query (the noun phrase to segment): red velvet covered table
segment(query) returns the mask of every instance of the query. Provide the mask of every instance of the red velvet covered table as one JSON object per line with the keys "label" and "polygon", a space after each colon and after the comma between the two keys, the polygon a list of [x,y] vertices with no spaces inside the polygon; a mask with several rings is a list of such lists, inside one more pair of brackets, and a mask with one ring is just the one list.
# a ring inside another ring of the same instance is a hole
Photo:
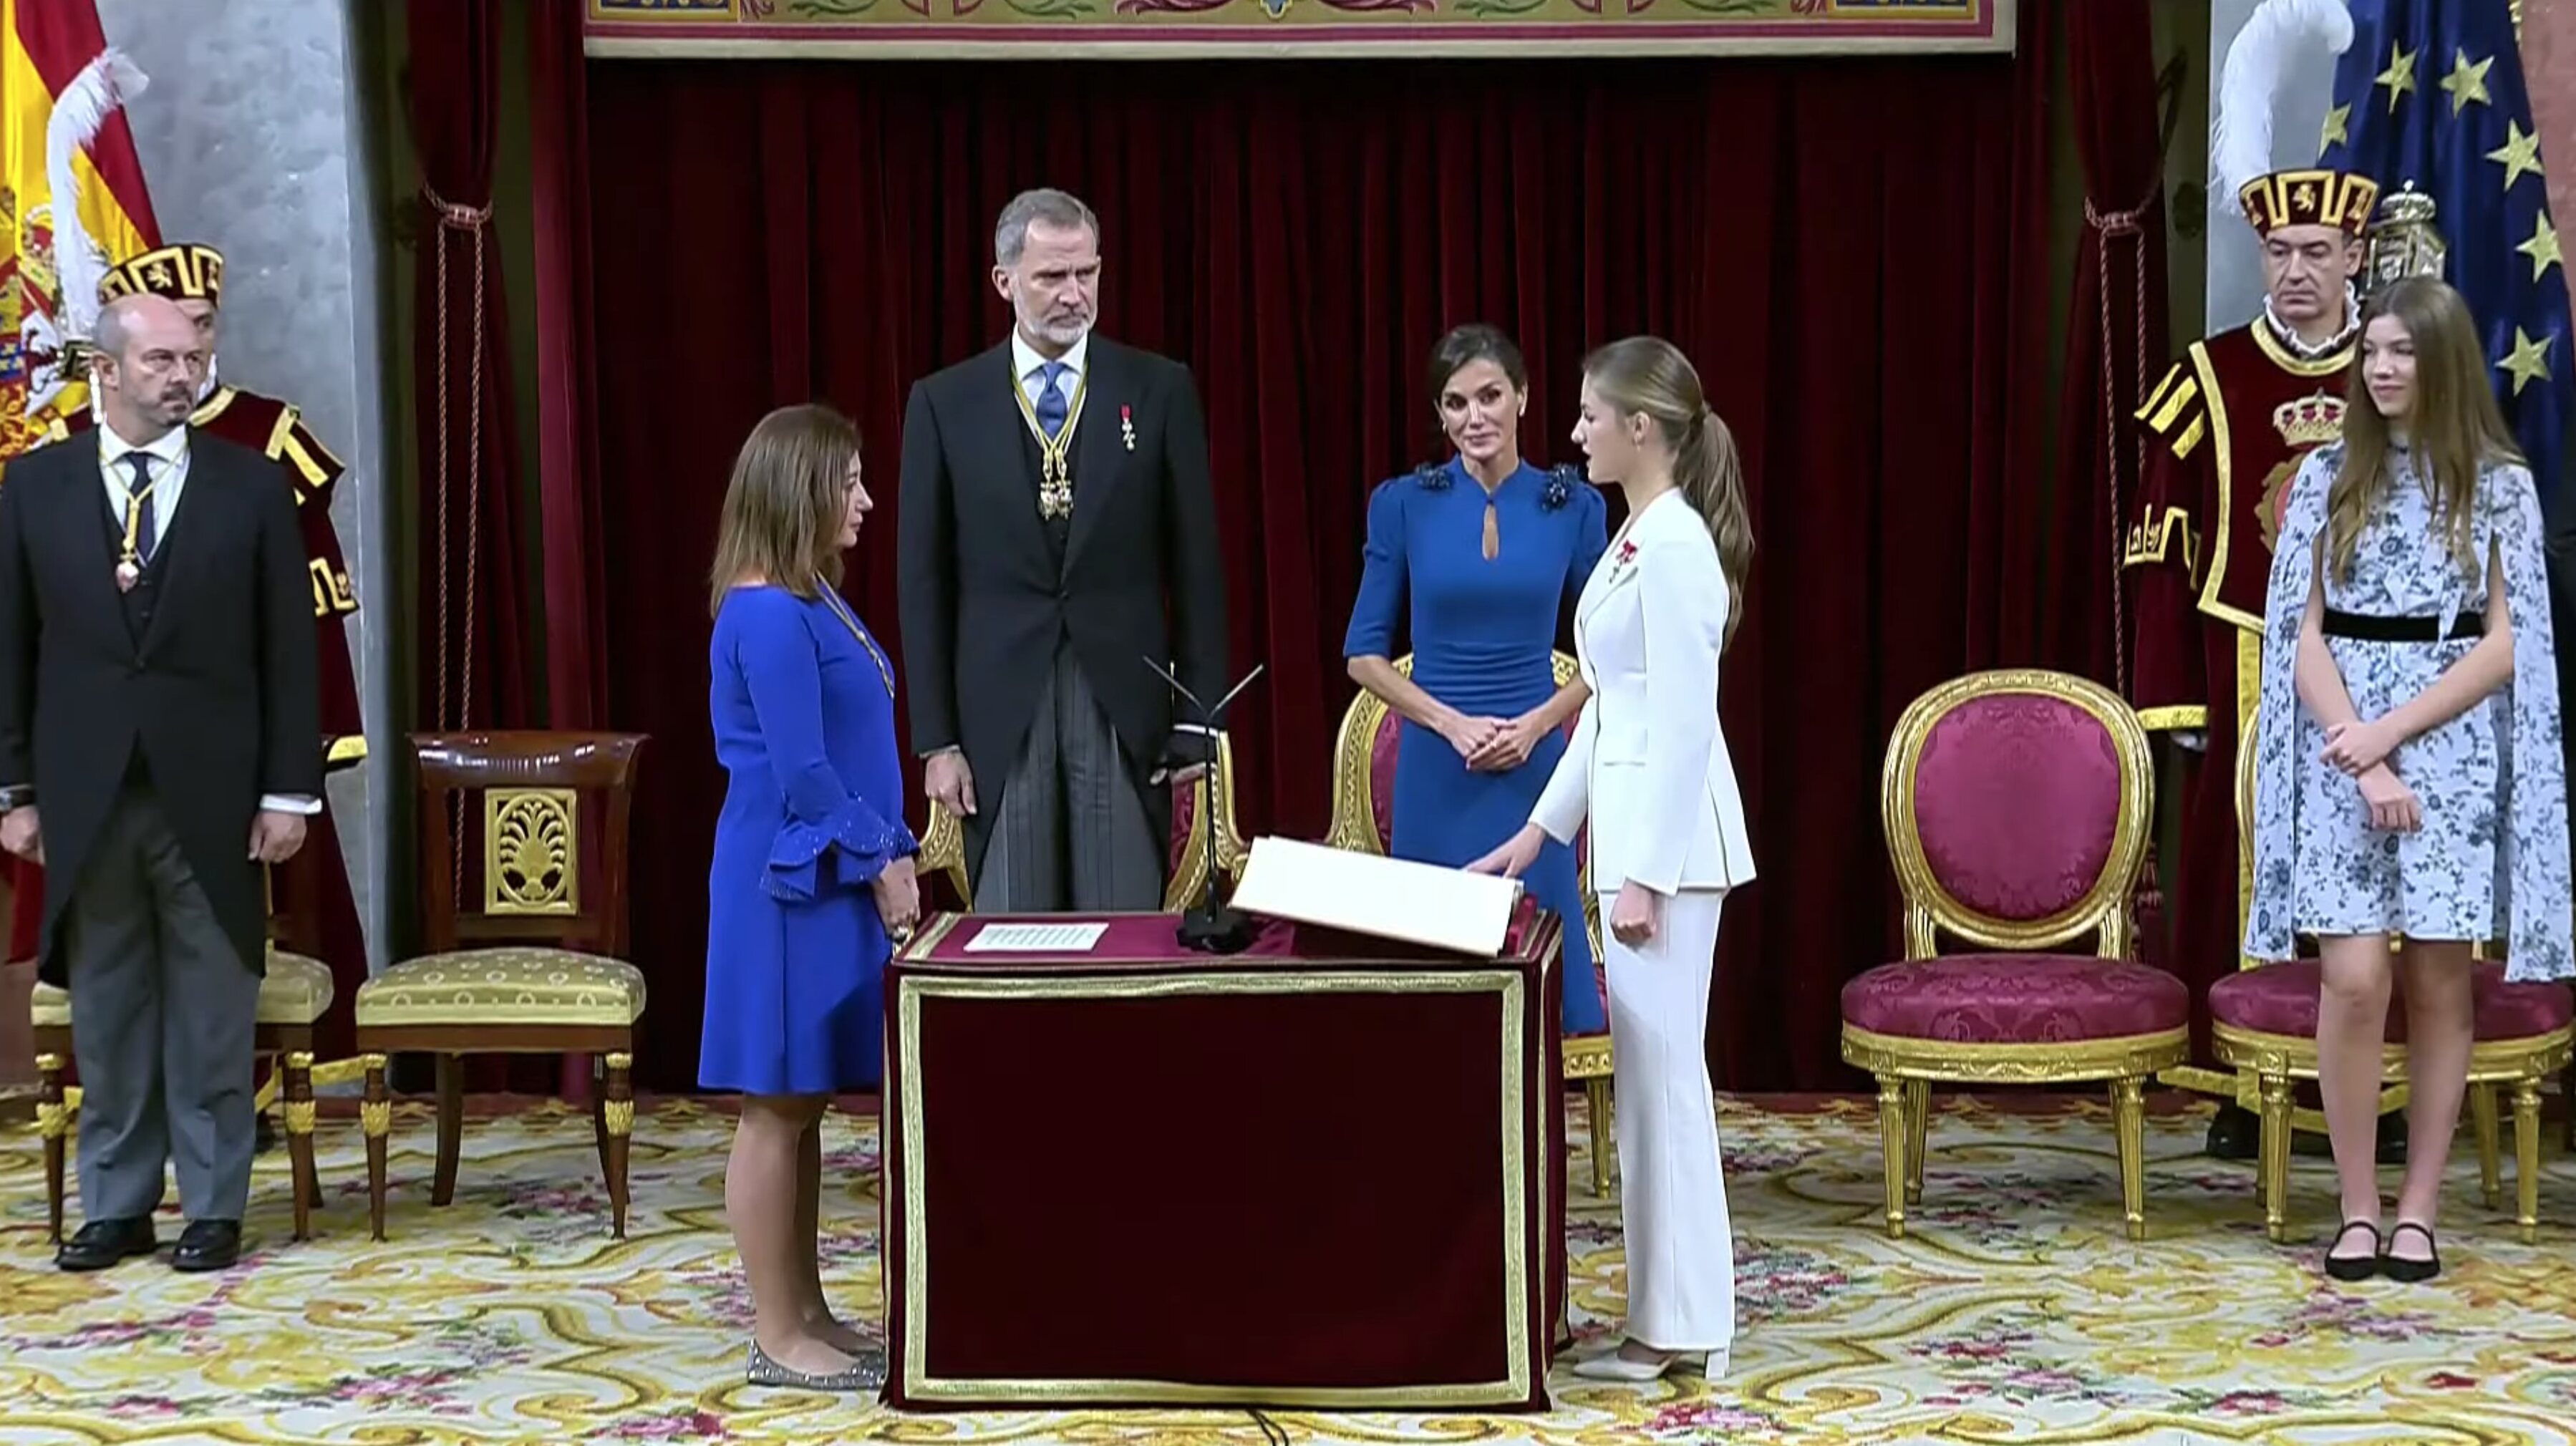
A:
{"label": "red velvet covered table", "polygon": [[915,1409],[1168,1405],[1406,1410],[1546,1408],[1545,1374],[1562,1288],[1563,1116],[1555,1051],[1557,921],[1529,915],[1495,961],[1410,955],[1404,946],[1270,924],[1248,953],[1217,957],[1181,949],[1169,915],[1093,916],[1107,931],[1084,955],[969,952],[977,933],[997,923],[1080,923],[1080,918],[940,915],[888,966],[883,1225],[891,1404]]}

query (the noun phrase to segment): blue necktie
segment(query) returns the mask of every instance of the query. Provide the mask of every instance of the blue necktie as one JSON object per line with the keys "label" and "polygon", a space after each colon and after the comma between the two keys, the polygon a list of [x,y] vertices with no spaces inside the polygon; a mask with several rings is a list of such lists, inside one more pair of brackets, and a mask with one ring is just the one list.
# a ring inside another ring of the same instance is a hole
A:
{"label": "blue necktie", "polygon": [[151,485],[150,458],[145,452],[128,452],[126,460],[132,475],[129,494],[137,511],[136,551],[138,559],[149,560],[157,542],[157,525],[155,500],[149,489]]}
{"label": "blue necktie", "polygon": [[1047,361],[1038,369],[1039,387],[1034,403],[1035,415],[1047,438],[1052,441],[1060,435],[1069,414],[1069,403],[1058,385],[1068,367],[1060,361]]}

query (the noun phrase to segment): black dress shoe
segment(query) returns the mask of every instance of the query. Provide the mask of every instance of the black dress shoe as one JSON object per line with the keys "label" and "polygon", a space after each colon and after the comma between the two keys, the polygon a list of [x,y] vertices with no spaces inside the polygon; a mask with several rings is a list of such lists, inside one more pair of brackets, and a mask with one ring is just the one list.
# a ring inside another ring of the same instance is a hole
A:
{"label": "black dress shoe", "polygon": [[222,1220],[201,1220],[188,1223],[181,1234],[173,1255],[173,1268],[185,1272],[219,1271],[230,1267],[238,1261],[241,1251],[241,1231],[238,1221]]}
{"label": "black dress shoe", "polygon": [[158,1245],[149,1217],[89,1220],[58,1248],[56,1264],[65,1271],[86,1272],[109,1268],[131,1257],[153,1255]]}
{"label": "black dress shoe", "polygon": [[2403,1110],[2379,1116],[2376,1143],[2376,1160],[2383,1165],[2404,1165],[2408,1155],[2408,1119]]}
{"label": "black dress shoe", "polygon": [[2255,1159],[2259,1153],[2260,1123],[2257,1114],[2231,1102],[2223,1102],[2218,1107],[2209,1126],[2205,1143],[2205,1153],[2213,1158],[2238,1161]]}

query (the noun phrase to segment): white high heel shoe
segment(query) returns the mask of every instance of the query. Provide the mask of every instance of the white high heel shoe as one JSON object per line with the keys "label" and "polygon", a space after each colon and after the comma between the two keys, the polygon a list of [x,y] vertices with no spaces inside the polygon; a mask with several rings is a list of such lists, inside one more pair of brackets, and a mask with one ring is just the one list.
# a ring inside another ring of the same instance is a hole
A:
{"label": "white high heel shoe", "polygon": [[1655,1360],[1632,1359],[1615,1350],[1578,1362],[1573,1368],[1575,1375],[1589,1379],[1634,1383],[1645,1383],[1659,1379],[1679,1368],[1693,1368],[1709,1378],[1723,1377],[1729,1367],[1726,1351],[1659,1353]]}

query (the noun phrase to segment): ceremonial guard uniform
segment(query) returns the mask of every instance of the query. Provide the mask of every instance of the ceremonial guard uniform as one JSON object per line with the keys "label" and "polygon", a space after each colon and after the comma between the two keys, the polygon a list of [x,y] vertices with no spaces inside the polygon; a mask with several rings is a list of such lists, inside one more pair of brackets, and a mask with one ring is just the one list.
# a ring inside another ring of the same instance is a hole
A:
{"label": "ceremonial guard uniform", "polygon": [[[282,481],[293,490],[307,559],[318,646],[321,724],[327,769],[346,768],[365,758],[366,744],[344,620],[358,608],[329,507],[343,465],[316,439],[291,403],[220,383],[208,391],[190,420],[190,426],[260,453],[279,465]],[[312,909],[319,937],[292,943],[324,961],[333,971],[337,1006],[317,1027],[316,1047],[325,1059],[348,1055],[352,1040],[349,1003],[368,975],[364,941],[343,855],[326,801],[324,811],[310,819],[303,860],[274,873],[275,906],[285,912],[302,902],[292,894],[299,887],[319,888]],[[101,304],[131,293],[148,292],[180,302],[219,305],[224,259],[211,247],[181,243],[142,253],[113,268],[100,283]],[[32,957],[41,913],[41,871],[20,861],[9,957]],[[94,412],[87,408],[51,427],[44,440],[53,441],[95,426]]]}
{"label": "ceremonial guard uniform", "polygon": [[[2205,743],[2184,795],[2180,861],[2173,907],[2176,968],[2199,1001],[2208,985],[2239,967],[2250,880],[2237,817],[2239,740],[2249,735],[2259,695],[2263,610],[2282,500],[2308,452],[2340,438],[2346,375],[2355,355],[2358,328],[2348,325],[2323,347],[2306,347],[2268,309],[2251,323],[2194,343],[2153,390],[2137,417],[2148,433],[2141,508],[2127,532],[2123,556],[2136,612],[2130,674],[2132,700],[2149,729],[2197,733]],[[2325,170],[2296,170],[2257,177],[2239,193],[2246,215],[2262,235],[2287,226],[2328,227],[2355,238],[2365,235],[2379,190],[2368,178]]]}

